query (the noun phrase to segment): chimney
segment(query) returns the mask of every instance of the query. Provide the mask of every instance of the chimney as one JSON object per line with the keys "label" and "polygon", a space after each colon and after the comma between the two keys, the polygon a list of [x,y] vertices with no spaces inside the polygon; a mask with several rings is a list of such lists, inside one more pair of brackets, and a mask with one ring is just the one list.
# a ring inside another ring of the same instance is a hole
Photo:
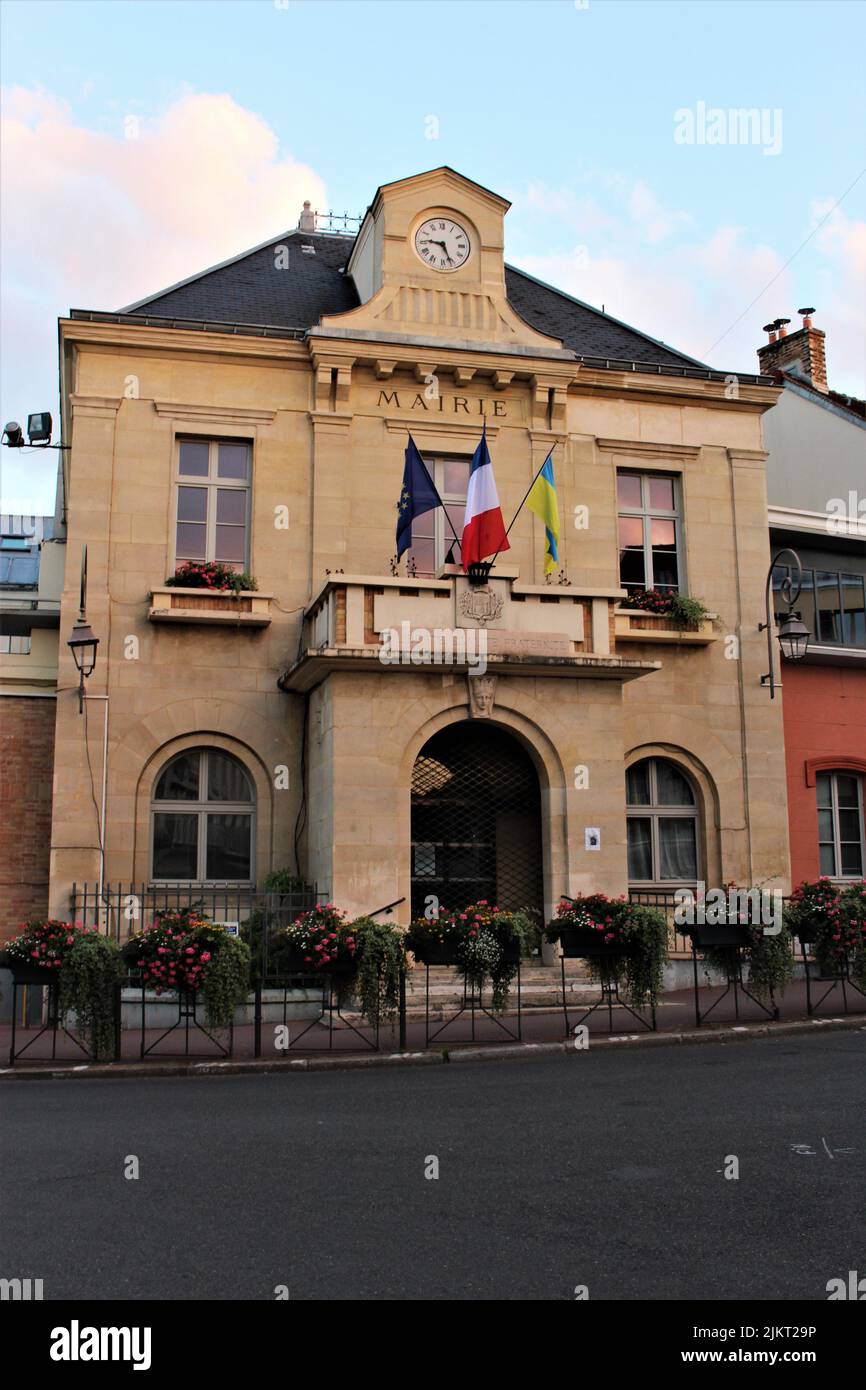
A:
{"label": "chimney", "polygon": [[298,225],[298,230],[302,232],[315,233],[316,229],[316,215],[311,210],[311,205],[309,200],[305,200],[303,205],[303,209],[300,215]]}
{"label": "chimney", "polygon": [[815,311],[811,306],[797,310],[803,317],[802,327],[789,334],[786,329],[791,319],[780,318],[764,326],[763,330],[769,334],[769,341],[757,350],[761,373],[771,374],[777,371],[787,371],[805,378],[811,385],[824,394],[828,393],[825,352],[825,333],[813,327],[812,316]]}

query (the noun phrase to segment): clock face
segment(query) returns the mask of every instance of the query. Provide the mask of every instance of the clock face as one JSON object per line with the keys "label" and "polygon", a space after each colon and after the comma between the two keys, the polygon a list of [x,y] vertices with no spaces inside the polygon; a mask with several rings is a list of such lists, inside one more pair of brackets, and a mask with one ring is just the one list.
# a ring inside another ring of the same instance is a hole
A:
{"label": "clock face", "polygon": [[427,219],[418,228],[415,234],[415,249],[422,261],[436,271],[447,272],[456,270],[465,263],[470,253],[470,240],[468,234],[459,222],[446,216]]}

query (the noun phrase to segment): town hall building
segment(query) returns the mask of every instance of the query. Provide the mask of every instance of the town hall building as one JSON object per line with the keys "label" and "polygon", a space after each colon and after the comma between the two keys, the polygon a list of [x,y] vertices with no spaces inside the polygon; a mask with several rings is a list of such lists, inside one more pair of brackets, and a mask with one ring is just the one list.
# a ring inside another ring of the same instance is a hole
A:
{"label": "town hall building", "polygon": [[[433,897],[449,908],[484,897],[551,915],[560,894],[664,895],[699,882],[789,888],[782,708],[765,687],[764,589],[770,560],[762,417],[780,395],[769,376],[719,372],[505,264],[506,200],[446,167],[379,187],[354,237],[322,230],[307,207],[297,229],[118,312],[74,309],[60,325],[64,460],[59,518],[67,537],[58,682],[49,911],[67,918],[73,885],[144,885],[146,890],[254,892],[273,870],[286,870],[355,915],[393,902],[404,924]],[[561,522],[556,571],[545,575],[545,525],[524,508],[488,575],[464,572],[459,546],[470,464],[484,428],[506,526],[550,451]],[[396,560],[395,525],[410,431],[445,506],[415,518],[410,549]],[[79,613],[82,548],[87,547],[86,621],[100,641],[82,715],[68,635]],[[221,563],[256,583],[225,594],[172,582],[180,566]],[[689,626],[633,605],[644,590],[699,599],[706,609]]]}

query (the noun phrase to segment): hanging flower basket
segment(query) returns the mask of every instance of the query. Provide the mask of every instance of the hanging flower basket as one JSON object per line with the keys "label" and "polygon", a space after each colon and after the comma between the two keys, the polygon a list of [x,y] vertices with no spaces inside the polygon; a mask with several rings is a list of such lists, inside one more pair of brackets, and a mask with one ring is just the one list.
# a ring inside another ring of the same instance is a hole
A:
{"label": "hanging flower basket", "polygon": [[421,918],[412,922],[406,937],[406,949],[426,966],[445,965],[459,968],[469,989],[480,992],[489,979],[492,989],[492,1009],[503,1013],[507,1006],[511,984],[516,976],[521,955],[529,954],[537,936],[529,911],[511,912],[482,900],[458,912],[440,913],[431,919]]}
{"label": "hanging flower basket", "polygon": [[613,980],[624,988],[626,998],[632,1007],[654,1006],[661,991],[664,965],[667,957],[667,926],[664,916],[656,910],[623,899],[611,900],[601,893],[574,900],[563,900],[558,907],[556,917],[545,930],[548,941],[559,942],[564,957],[588,960],[594,978],[609,982]]}

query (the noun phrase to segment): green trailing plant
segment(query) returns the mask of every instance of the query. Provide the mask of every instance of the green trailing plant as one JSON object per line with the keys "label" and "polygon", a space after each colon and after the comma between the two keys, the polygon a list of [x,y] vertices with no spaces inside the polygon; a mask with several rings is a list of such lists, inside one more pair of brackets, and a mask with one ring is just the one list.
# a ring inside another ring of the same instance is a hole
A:
{"label": "green trailing plant", "polygon": [[[784,924],[778,933],[771,935],[766,934],[760,925],[747,924],[750,941],[741,954],[748,966],[749,986],[756,997],[765,1001],[783,995],[793,976],[794,961],[791,936]],[[701,952],[705,965],[717,970],[727,977],[730,967],[736,964],[736,947],[702,947]]]}
{"label": "green trailing plant", "polygon": [[98,933],[77,933],[74,943],[65,955],[59,973],[59,1002],[61,1014],[75,1013],[77,1027],[95,1061],[113,1057],[116,1039],[116,993],[124,973],[123,961],[118,948],[112,940]]}
{"label": "green trailing plant", "polygon": [[309,890],[309,885],[287,868],[269,871],[264,880],[264,892],[269,893],[279,894],[294,893],[301,893]]}
{"label": "green trailing plant", "polygon": [[668,951],[668,928],[664,915],[657,909],[631,902],[625,898],[611,899],[601,893],[572,900],[563,900],[559,905],[555,920],[549,924],[546,933],[548,941],[559,941],[564,928],[576,928],[583,933],[592,933],[585,940],[596,938],[606,948],[603,956],[587,955],[591,976],[598,982],[615,980],[629,1005],[635,1009],[655,1005],[661,992]]}
{"label": "green trailing plant", "polygon": [[391,924],[378,922],[367,916],[354,921],[351,925],[357,945],[356,955],[357,971],[354,988],[361,1014],[371,1024],[394,1021],[399,1007],[401,974],[405,968],[404,935]]}
{"label": "green trailing plant", "polygon": [[232,1022],[236,1008],[246,1002],[250,987],[250,968],[251,958],[249,945],[236,937],[226,934],[203,976],[202,990],[207,1024],[213,1028],[227,1028]]}

